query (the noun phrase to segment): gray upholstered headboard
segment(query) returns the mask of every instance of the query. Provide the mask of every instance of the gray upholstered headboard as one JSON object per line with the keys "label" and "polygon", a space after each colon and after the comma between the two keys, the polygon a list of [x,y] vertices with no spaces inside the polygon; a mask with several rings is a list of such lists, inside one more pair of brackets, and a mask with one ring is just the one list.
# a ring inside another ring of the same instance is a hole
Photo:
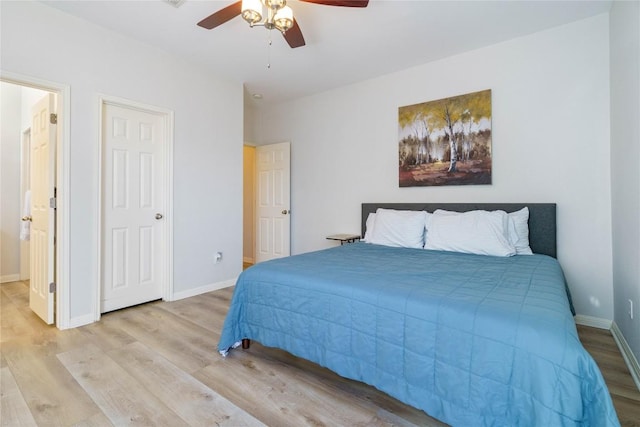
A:
{"label": "gray upholstered headboard", "polygon": [[380,208],[403,210],[425,210],[429,212],[440,209],[462,212],[473,210],[503,210],[507,212],[517,211],[525,206],[529,208],[529,240],[531,249],[535,253],[548,255],[556,258],[556,203],[551,203],[362,203],[362,213],[361,232],[364,237],[366,221],[369,214]]}

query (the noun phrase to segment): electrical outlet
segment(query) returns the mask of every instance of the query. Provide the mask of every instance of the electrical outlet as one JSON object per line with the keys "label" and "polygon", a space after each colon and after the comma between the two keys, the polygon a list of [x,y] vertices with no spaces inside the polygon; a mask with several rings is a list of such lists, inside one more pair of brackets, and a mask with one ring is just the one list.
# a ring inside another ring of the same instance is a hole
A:
{"label": "electrical outlet", "polygon": [[221,262],[223,258],[223,253],[221,252],[216,252],[214,256],[215,262],[216,264]]}
{"label": "electrical outlet", "polygon": [[628,300],[629,304],[629,315],[630,319],[633,319],[633,300],[630,299]]}

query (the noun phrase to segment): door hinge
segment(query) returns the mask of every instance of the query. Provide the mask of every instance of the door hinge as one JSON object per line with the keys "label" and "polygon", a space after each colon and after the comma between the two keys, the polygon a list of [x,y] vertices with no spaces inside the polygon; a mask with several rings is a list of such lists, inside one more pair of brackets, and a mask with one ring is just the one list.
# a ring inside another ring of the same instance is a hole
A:
{"label": "door hinge", "polygon": [[56,291],[56,284],[55,282],[51,282],[49,285],[49,292],[51,293],[55,293]]}
{"label": "door hinge", "polygon": [[50,113],[50,124],[57,124],[57,114],[55,113]]}
{"label": "door hinge", "polygon": [[56,209],[57,207],[57,198],[55,197],[51,197],[50,200],[50,208]]}

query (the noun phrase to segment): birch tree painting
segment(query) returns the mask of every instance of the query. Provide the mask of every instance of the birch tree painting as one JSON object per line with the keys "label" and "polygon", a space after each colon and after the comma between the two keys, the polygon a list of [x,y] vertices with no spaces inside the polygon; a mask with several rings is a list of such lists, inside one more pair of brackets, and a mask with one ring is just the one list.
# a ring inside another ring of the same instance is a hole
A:
{"label": "birch tree painting", "polygon": [[399,108],[399,187],[420,186],[465,185],[491,184],[491,90],[482,91]]}

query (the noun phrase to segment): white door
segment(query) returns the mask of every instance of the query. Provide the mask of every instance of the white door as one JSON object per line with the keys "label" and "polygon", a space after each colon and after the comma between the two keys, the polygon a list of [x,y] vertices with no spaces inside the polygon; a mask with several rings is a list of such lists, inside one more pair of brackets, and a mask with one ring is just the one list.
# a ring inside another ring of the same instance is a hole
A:
{"label": "white door", "polygon": [[103,108],[101,230],[101,313],[162,298],[164,279],[162,261],[165,249],[164,226],[164,186],[165,124],[166,116],[110,103],[104,103]]}
{"label": "white door", "polygon": [[290,144],[287,142],[256,147],[256,262],[260,262],[290,255]]}
{"label": "white door", "polygon": [[27,219],[31,214],[31,197],[26,195],[30,188],[30,155],[31,149],[30,145],[31,133],[31,127],[23,132],[21,143],[21,179],[20,186],[22,217],[20,247],[20,280],[25,281],[30,279],[30,246],[29,237],[30,224]]}
{"label": "white door", "polygon": [[54,320],[54,294],[50,284],[54,282],[54,251],[55,211],[52,205],[55,201],[55,160],[56,126],[53,122],[51,115],[54,110],[55,98],[53,94],[48,94],[32,107],[32,117],[30,155],[31,166],[30,171],[31,199],[30,252],[30,308],[48,324],[52,324]]}

